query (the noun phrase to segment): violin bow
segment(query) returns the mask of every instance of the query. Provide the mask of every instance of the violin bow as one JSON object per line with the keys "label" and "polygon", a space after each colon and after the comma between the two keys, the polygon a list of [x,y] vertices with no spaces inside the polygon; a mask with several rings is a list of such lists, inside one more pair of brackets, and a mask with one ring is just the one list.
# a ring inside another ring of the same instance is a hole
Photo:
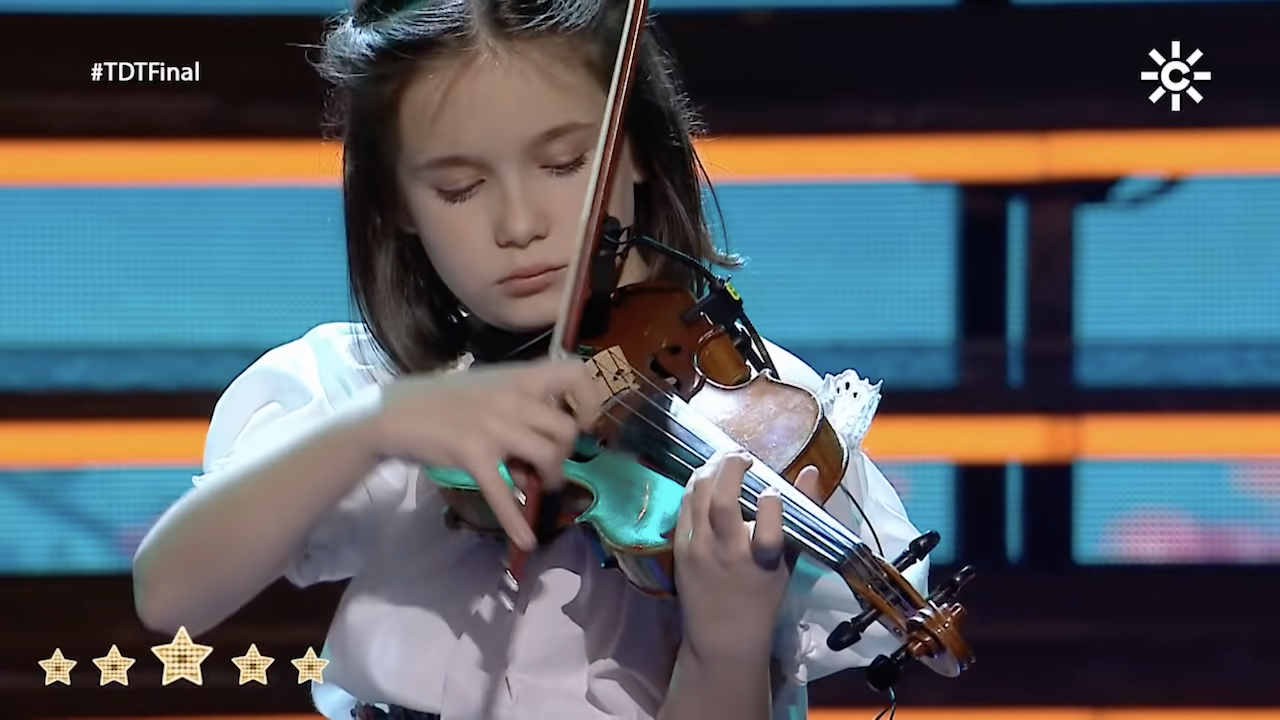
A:
{"label": "violin bow", "polygon": [[609,195],[615,180],[615,168],[623,145],[621,137],[632,84],[636,72],[641,35],[648,9],[648,0],[628,0],[626,15],[622,29],[621,49],[617,54],[604,118],[589,179],[588,192],[578,231],[578,249],[570,264],[570,280],[562,297],[562,304],[552,336],[551,353],[553,357],[576,357],[578,335],[589,292],[589,283],[592,260],[600,250]]}
{"label": "violin bow", "polygon": [[[638,61],[639,45],[648,10],[648,0],[628,0],[621,30],[620,47],[615,59],[605,111],[589,176],[588,189],[577,232],[577,248],[569,267],[569,274],[553,333],[549,353],[552,358],[576,357],[579,330],[589,294],[592,261],[600,250],[608,200],[615,178],[615,168],[623,148],[622,131]],[[533,473],[528,473],[525,492],[518,491],[525,519],[536,532],[542,512],[542,481]],[[518,589],[527,554],[513,543],[508,542],[507,579],[513,589]]]}

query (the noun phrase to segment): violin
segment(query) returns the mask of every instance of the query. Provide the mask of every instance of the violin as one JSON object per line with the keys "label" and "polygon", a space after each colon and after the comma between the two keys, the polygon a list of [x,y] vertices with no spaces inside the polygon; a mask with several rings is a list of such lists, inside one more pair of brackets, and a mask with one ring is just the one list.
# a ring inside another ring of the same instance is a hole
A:
{"label": "violin", "polygon": [[[924,598],[901,574],[928,554],[941,539],[933,530],[914,540],[898,558],[889,561],[822,508],[844,478],[853,452],[825,416],[818,398],[809,390],[780,380],[733,287],[691,258],[683,258],[704,274],[710,291],[700,299],[684,284],[654,280],[617,287],[622,229],[605,211],[647,7],[647,0],[630,0],[579,231],[579,246],[555,327],[520,344],[540,351],[544,341],[553,356],[585,359],[605,399],[592,432],[583,436],[563,468],[568,493],[586,500],[580,512],[544,506],[540,480],[535,475],[521,492],[504,462],[498,470],[522,504],[531,526],[558,529],[574,524],[591,528],[607,558],[641,593],[676,596],[673,533],[690,473],[721,451],[747,451],[755,460],[742,485],[740,501],[745,519],[753,519],[761,492],[772,487],[782,494],[784,532],[789,549],[839,574],[859,599],[864,611],[833,630],[827,645],[837,652],[857,642],[872,623],[880,623],[902,642],[896,653],[875,658],[866,677],[877,690],[892,687],[907,660],[916,660],[942,676],[956,677],[975,660],[960,630],[966,609],[954,600],[974,573],[967,566]],[[440,488],[451,524],[497,533],[501,530],[472,477],[457,468],[432,468],[425,475]],[[820,485],[816,501],[794,486],[801,470],[810,464],[819,469]],[[523,554],[510,543],[507,580],[517,590]],[[681,254],[647,238],[630,238],[677,257]]]}

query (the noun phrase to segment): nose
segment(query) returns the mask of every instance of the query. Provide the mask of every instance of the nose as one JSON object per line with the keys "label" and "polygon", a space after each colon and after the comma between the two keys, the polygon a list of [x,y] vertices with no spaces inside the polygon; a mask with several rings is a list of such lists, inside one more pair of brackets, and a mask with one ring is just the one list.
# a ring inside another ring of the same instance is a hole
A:
{"label": "nose", "polygon": [[524,247],[537,240],[545,238],[549,232],[549,213],[545,203],[541,201],[528,185],[520,182],[511,182],[504,194],[496,235],[496,240],[500,246],[511,246]]}

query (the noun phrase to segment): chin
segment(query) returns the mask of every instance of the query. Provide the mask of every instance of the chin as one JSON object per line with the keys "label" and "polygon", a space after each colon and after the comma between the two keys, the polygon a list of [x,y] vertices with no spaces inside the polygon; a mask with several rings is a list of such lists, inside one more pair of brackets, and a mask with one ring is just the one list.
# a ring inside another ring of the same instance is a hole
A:
{"label": "chin", "polygon": [[489,312],[479,314],[486,323],[497,328],[511,332],[527,332],[545,329],[555,324],[560,308],[561,299],[558,293],[545,293],[537,296],[505,301],[491,308]]}

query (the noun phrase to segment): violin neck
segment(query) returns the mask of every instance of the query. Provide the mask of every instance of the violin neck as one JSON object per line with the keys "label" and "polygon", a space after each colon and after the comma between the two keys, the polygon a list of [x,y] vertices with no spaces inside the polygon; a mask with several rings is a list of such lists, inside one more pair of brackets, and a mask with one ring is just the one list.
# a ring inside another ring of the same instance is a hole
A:
{"label": "violin neck", "polygon": [[850,562],[856,560],[867,548],[857,535],[784,478],[766,467],[761,470],[754,468],[748,472],[744,480],[740,497],[740,503],[747,519],[754,519],[759,505],[760,494],[767,488],[778,489],[782,502],[782,522],[784,534],[791,545],[829,569],[838,572]]}
{"label": "violin neck", "polygon": [[[784,533],[791,544],[828,568],[838,571],[851,562],[860,563],[869,549],[855,534],[809,497],[762,461],[757,460],[745,475],[740,494],[740,504],[747,519],[754,519],[761,493],[770,488],[777,490],[782,500]],[[704,462],[719,450],[740,450],[741,446],[715,424],[688,408],[680,398],[668,397],[671,416],[677,422],[667,425],[667,429],[690,454],[690,468]]]}
{"label": "violin neck", "polygon": [[[625,404],[630,419],[619,427],[617,441],[621,446],[636,449],[656,467],[662,467],[669,477],[686,476],[721,451],[742,451],[742,447],[719,426],[691,408],[685,400],[648,382],[628,364],[625,356],[615,348],[597,354],[590,362],[595,366],[597,380],[611,397],[630,397]],[[832,570],[839,571],[850,563],[861,565],[868,560],[869,549],[856,534],[765,463],[757,459],[743,478],[740,494],[740,504],[747,519],[754,519],[762,492],[772,489],[781,494],[784,532],[790,544]]]}

